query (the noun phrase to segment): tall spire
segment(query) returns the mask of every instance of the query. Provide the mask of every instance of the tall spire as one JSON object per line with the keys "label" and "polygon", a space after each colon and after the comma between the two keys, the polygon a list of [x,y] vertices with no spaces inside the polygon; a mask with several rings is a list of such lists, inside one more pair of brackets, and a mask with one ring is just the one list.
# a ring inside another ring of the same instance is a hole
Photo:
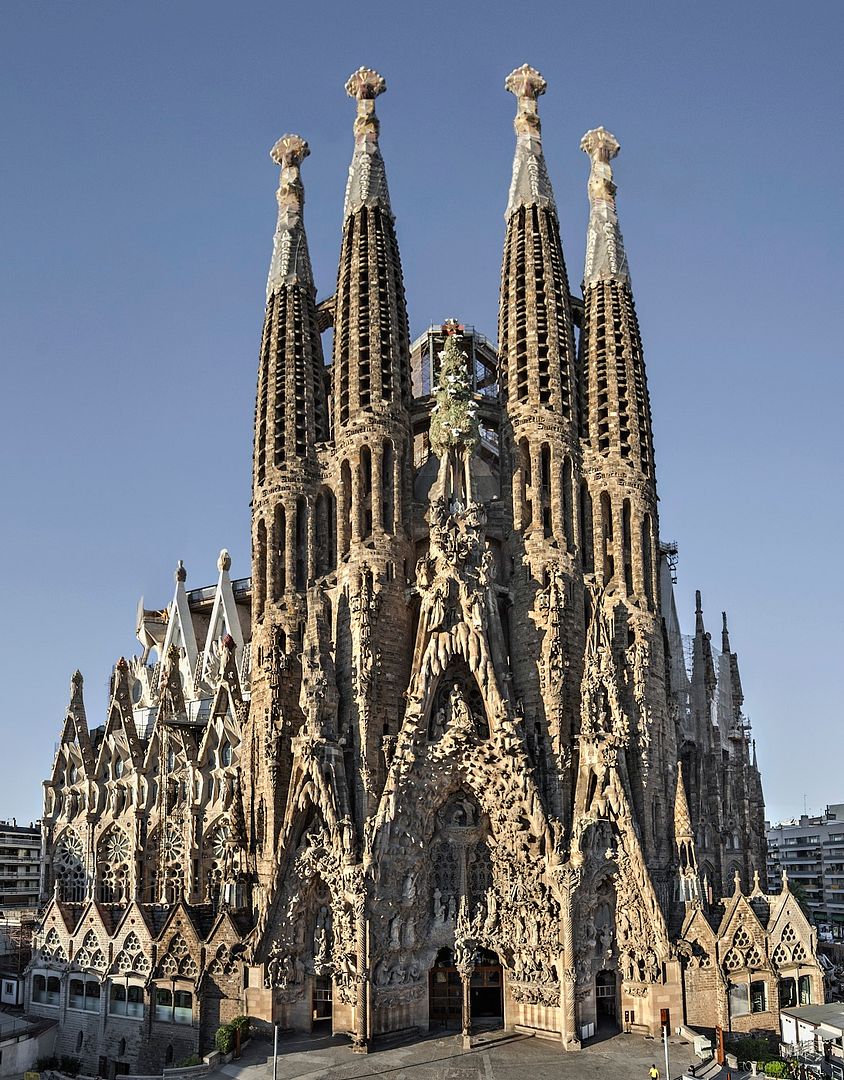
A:
{"label": "tall spire", "polygon": [[727,612],[722,612],[722,652],[728,655],[731,651],[727,617]]}
{"label": "tall spire", "polygon": [[267,300],[260,354],[255,419],[253,490],[253,609],[256,620],[263,617],[265,603],[280,601],[285,594],[304,594],[309,574],[315,565],[313,543],[309,541],[309,518],[317,484],[317,445],[328,438],[323,355],[316,310],[315,291],[303,219],[304,193],[299,167],[310,151],[307,142],[297,134],[285,134],[273,147],[269,155],[280,168],[277,221],[267,286]]}
{"label": "tall spire", "polygon": [[335,303],[334,363],[333,370],[334,416],[336,434],[363,418],[365,414],[408,406],[410,397],[409,336],[402,271],[388,191],[384,163],[378,142],[379,124],[375,111],[375,98],[386,90],[386,82],[377,71],[361,67],[348,78],[345,91],[357,101],[357,111],[354,123],[354,147],[345,196],[343,233]]}
{"label": "tall spire", "polygon": [[[658,531],[650,407],[641,338],[630,283],[630,278],[615,207],[616,188],[609,163],[619,151],[618,140],[601,126],[585,133],[580,148],[590,156],[591,166],[588,185],[590,207],[583,289],[584,307],[579,357],[581,434],[584,446],[584,473],[594,482],[593,501],[603,498],[607,475],[616,475],[615,494],[607,490],[610,504],[602,510],[600,531],[613,543],[612,558],[607,559],[607,545],[602,541],[594,562],[605,565],[605,579],[615,578],[626,594],[645,602],[650,611],[658,608],[655,571]],[[625,549],[621,560],[617,550],[619,539]]]}
{"label": "tall spire", "polygon": [[304,191],[300,175],[300,165],[310,152],[308,143],[296,134],[287,134],[277,141],[270,153],[271,159],[280,166],[281,172],[277,198],[279,210],[267,285],[267,300],[284,284],[297,284],[313,288],[313,279],[303,221]]}
{"label": "tall spire", "polygon": [[610,162],[619,152],[620,145],[614,136],[602,127],[587,131],[581,141],[581,149],[590,156],[591,164],[588,190],[590,205],[590,215],[587,234],[586,261],[584,275],[584,286],[613,279],[622,282],[630,282],[629,270],[616,210],[615,197],[616,187]]}
{"label": "tall spire", "polygon": [[361,67],[351,75],[346,84],[346,93],[357,101],[357,114],[354,126],[355,145],[349,171],[344,204],[344,219],[363,206],[378,207],[391,214],[385,168],[378,141],[380,126],[375,110],[375,98],[386,90],[386,82],[379,73],[369,68]]}
{"label": "tall spire", "polygon": [[547,82],[536,69],[525,64],[510,73],[505,82],[505,88],[517,98],[518,108],[514,123],[517,138],[512,177],[507,209],[505,216],[508,220],[520,206],[546,206],[556,211],[554,197],[543,154],[541,138],[541,124],[538,112],[537,98],[546,92]]}
{"label": "tall spire", "polygon": [[[575,398],[574,350],[570,295],[554,198],[543,155],[537,101],[546,90],[546,81],[537,70],[524,64],[505,79],[505,88],[517,98],[517,113],[515,118],[516,144],[506,217],[507,228],[502,266],[499,317],[499,350],[503,391],[513,418],[516,406],[524,405],[532,423],[539,409],[573,423]],[[577,439],[574,430],[567,432],[567,443]]]}

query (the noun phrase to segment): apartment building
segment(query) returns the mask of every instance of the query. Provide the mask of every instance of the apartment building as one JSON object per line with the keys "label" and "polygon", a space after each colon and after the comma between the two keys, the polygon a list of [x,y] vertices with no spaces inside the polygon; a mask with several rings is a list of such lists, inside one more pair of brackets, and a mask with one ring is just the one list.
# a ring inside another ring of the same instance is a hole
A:
{"label": "apartment building", "polygon": [[0,821],[0,912],[23,908],[33,908],[37,906],[40,892],[41,834],[39,826],[31,823],[27,826],[19,826],[14,818],[10,821]]}
{"label": "apartment building", "polygon": [[828,805],[824,814],[819,816],[804,816],[772,825],[766,821],[768,892],[781,889],[783,869],[787,874],[790,884],[801,889],[818,927],[820,940],[844,940],[844,803]]}

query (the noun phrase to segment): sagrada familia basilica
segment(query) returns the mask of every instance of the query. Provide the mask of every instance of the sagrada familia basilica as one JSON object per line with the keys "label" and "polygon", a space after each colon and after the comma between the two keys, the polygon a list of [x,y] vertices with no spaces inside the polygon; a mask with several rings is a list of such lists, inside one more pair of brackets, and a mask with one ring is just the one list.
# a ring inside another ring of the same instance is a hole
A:
{"label": "sagrada familia basilica", "polygon": [[[537,110],[546,81],[526,64],[505,80],[516,101],[516,147],[506,215],[497,345],[451,318],[412,341],[375,104],[386,82],[363,67],[346,84],[356,107],[336,291],[318,304],[303,220],[305,140],[286,134],[271,150],[281,181],[258,372],[254,443],[251,577],[234,581],[223,550],[215,586],[188,591],[181,562],[169,606],[138,612],[139,655],[115,664],[105,724],[89,727],[78,672],[45,795],[46,902],[27,979],[27,1011],[59,1021],[61,1051],[80,1057],[84,1071],[150,1073],[210,1048],[217,1027],[240,1013],[287,1030],[346,1032],[359,1052],[386,1033],[502,1026],[543,1035],[573,1050],[603,1027],[657,1034],[661,1024],[776,1030],[784,983],[804,1002],[824,1000],[814,933],[790,892],[764,892],[763,793],[725,616],[719,649],[706,630],[698,593],[694,639],[682,637],[671,587],[676,546],[660,538],[651,419],[642,346],[617,210],[612,164],[620,145],[602,126],[584,134],[590,210],[581,297],[570,290]],[[326,364],[320,341],[333,327],[333,356]]]}

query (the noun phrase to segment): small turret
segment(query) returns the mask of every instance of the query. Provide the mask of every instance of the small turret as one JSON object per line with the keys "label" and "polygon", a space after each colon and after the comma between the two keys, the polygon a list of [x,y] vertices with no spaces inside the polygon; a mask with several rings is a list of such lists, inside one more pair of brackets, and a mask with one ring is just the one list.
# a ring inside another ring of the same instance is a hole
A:
{"label": "small turret", "polygon": [[693,831],[683,777],[682,763],[678,762],[677,769],[677,779],[674,809],[674,833],[679,867],[680,889],[680,898],[685,902],[696,902],[700,900],[700,889]]}

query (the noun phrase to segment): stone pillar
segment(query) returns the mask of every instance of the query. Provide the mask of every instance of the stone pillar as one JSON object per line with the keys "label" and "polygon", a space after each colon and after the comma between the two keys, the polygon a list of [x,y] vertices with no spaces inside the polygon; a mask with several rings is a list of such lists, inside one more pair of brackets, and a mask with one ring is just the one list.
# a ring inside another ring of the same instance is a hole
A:
{"label": "stone pillar", "polygon": [[562,550],[566,550],[566,543],[565,524],[563,508],[563,481],[564,473],[560,447],[552,444],[551,457],[551,482],[550,499],[552,534]]}
{"label": "stone pillar", "polygon": [[296,583],[296,561],[297,557],[296,534],[297,512],[297,502],[294,496],[286,507],[285,522],[285,530],[286,534],[284,551],[286,587],[289,592],[295,591]]}
{"label": "stone pillar", "polygon": [[383,535],[383,443],[376,442],[371,449],[371,505],[372,535]]}
{"label": "stone pillar", "polygon": [[561,879],[562,892],[561,913],[561,934],[563,950],[563,969],[561,982],[563,1023],[562,1038],[566,1050],[580,1050],[580,1042],[577,1031],[576,1000],[575,996],[576,984],[576,971],[574,963],[574,952],[572,914],[572,895],[579,882],[580,874],[578,869],[570,867],[564,870]]}
{"label": "stone pillar", "polygon": [[352,492],[350,521],[351,527],[351,541],[353,545],[359,542],[361,537],[360,522],[361,507],[360,502],[361,496],[360,473],[360,456],[359,452],[352,456],[350,461],[351,485]]}
{"label": "stone pillar", "polygon": [[316,563],[317,549],[316,526],[316,504],[315,500],[312,496],[308,496],[307,501],[307,542],[308,546],[307,557],[307,585],[316,579]]}
{"label": "stone pillar", "polygon": [[644,582],[644,559],[646,555],[642,548],[642,532],[643,514],[640,508],[634,505],[631,499],[631,553],[633,592],[634,597],[644,604],[646,600]]}
{"label": "stone pillar", "polygon": [[542,494],[541,454],[539,445],[530,443],[530,457],[531,479],[532,517],[528,527],[542,536]]}
{"label": "stone pillar", "polygon": [[470,963],[458,964],[458,972],[461,978],[462,994],[462,1040],[464,1049],[469,1049],[472,1045],[471,1000],[471,979],[475,967]]}
{"label": "stone pillar", "polygon": [[355,899],[356,950],[357,954],[355,1024],[355,1029],[352,1039],[352,1050],[356,1053],[368,1053],[369,1045],[368,988],[369,984],[368,971],[367,927],[366,908],[366,891],[365,878],[362,871],[357,884],[358,888]]}

